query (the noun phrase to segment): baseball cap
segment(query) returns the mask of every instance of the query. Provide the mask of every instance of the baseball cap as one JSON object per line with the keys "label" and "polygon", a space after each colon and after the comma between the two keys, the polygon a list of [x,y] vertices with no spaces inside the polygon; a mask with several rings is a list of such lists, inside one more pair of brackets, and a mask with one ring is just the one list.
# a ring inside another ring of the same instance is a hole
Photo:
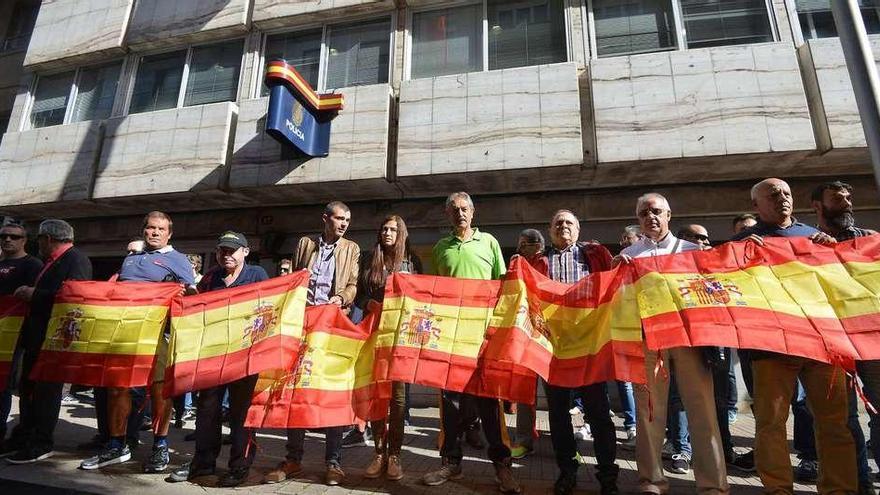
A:
{"label": "baseball cap", "polygon": [[225,247],[235,249],[242,247],[248,247],[248,243],[247,240],[243,234],[232,231],[225,231],[218,239],[217,247]]}

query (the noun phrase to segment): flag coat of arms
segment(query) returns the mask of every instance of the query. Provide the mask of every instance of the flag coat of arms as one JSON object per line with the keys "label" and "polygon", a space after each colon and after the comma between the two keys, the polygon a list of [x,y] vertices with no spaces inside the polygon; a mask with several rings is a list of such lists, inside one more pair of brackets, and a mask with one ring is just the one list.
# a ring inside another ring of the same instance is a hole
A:
{"label": "flag coat of arms", "polygon": [[166,325],[170,301],[180,290],[180,285],[173,283],[70,281],[63,284],[55,299],[44,342],[31,375],[33,380],[69,383],[88,386],[129,388],[148,385],[156,358],[157,345]]}
{"label": "flag coat of arms", "polygon": [[223,289],[175,299],[172,303],[171,327],[172,331],[164,393],[168,397],[224,384],[270,369],[287,369],[293,364],[302,337],[309,271],[302,270],[292,274],[238,287]]}

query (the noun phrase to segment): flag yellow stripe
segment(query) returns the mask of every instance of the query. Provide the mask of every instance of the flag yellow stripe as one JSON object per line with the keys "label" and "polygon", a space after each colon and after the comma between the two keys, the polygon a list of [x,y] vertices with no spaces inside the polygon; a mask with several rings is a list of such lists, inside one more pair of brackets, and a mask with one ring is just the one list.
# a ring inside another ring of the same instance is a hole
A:
{"label": "flag yellow stripe", "polygon": [[307,288],[298,286],[292,291],[263,297],[191,314],[172,318],[173,339],[171,354],[175,363],[215,357],[248,348],[252,342],[250,333],[257,318],[257,309],[263,305],[271,304],[276,312],[277,322],[262,339],[281,334],[298,338],[302,337]]}
{"label": "flag yellow stripe", "polygon": [[308,334],[305,340],[305,347],[301,350],[302,356],[299,362],[298,375],[294,386],[298,389],[316,389],[334,391],[345,391],[354,389],[359,375],[363,376],[366,364],[370,366],[368,374],[372,374],[372,363],[358,359],[366,341],[323,332],[313,332]]}
{"label": "flag yellow stripe", "polygon": [[[64,303],[54,305],[43,349],[84,353],[107,354],[141,354],[150,355],[154,354],[168,311],[168,306],[108,306]],[[66,343],[65,338],[66,329],[78,327],[79,335]],[[79,316],[71,317],[74,313]]]}
{"label": "flag yellow stripe", "polygon": [[[880,313],[880,263],[867,263],[855,262],[813,265],[795,261],[777,265],[752,267],[732,272],[701,275],[696,273],[650,273],[640,278],[636,283],[641,316],[647,318],[683,309],[724,306],[767,310],[800,317],[825,318],[848,318]],[[696,282],[702,278],[716,281],[723,286],[729,300],[724,302],[706,294]]]}
{"label": "flag yellow stripe", "polygon": [[0,317],[0,361],[11,361],[20,332],[23,321],[23,317],[17,316]]}

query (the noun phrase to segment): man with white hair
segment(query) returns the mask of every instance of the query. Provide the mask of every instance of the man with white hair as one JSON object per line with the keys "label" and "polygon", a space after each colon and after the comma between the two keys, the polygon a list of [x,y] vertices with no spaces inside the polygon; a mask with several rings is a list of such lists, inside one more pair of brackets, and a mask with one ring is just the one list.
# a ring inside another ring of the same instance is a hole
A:
{"label": "man with white hair", "polygon": [[65,280],[88,280],[92,278],[92,266],[89,258],[73,246],[74,230],[67,222],[57,219],[47,219],[40,224],[37,237],[40,254],[45,263],[33,286],[22,286],[15,290],[14,296],[29,303],[29,311],[23,326],[18,345],[22,348],[23,352],[19,407],[20,413],[20,430],[23,441],[18,450],[6,459],[10,464],[27,464],[48,458],[53,454],[54,442],[54,430],[58,420],[64,383],[33,381],[30,376],[45,337],[50,319],[55,296]]}
{"label": "man with white hair", "polygon": [[[687,347],[674,348],[659,352],[650,351],[645,346],[645,356],[647,381],[646,386],[636,386],[637,421],[636,456],[641,494],[664,494],[669,492],[669,484],[663,473],[661,453],[665,432],[669,386],[669,375],[654,371],[660,354],[675,377],[690,426],[692,444],[694,473],[699,494],[727,494],[730,490],[727,482],[725,461],[716,414],[712,373],[705,363],[701,348]],[[636,258],[673,254],[700,249],[698,245],[677,238],[668,230],[672,212],[666,198],[656,193],[649,193],[637,198],[636,215],[643,237],[625,249],[613,260],[615,264],[631,262]]]}
{"label": "man with white hair", "polygon": [[[817,485],[820,493],[856,493],[858,488],[854,438],[847,426],[847,396],[845,374],[828,364],[806,358],[766,352],[740,352],[744,375],[748,372],[746,364],[749,360],[753,385],[754,411],[756,420],[755,453],[756,466],[766,491],[770,493],[793,493],[793,477],[786,434],[786,426],[791,400],[795,394],[798,378],[806,391],[806,400],[815,419],[815,438],[820,467]],[[764,237],[806,237],[818,244],[834,244],[837,240],[815,228],[799,222],[793,216],[793,200],[789,185],[779,178],[769,178],[756,183],[751,190],[751,198],[758,215],[758,222],[734,236],[731,240],[750,240],[762,246]],[[742,359],[744,355],[750,355],[750,359]]]}

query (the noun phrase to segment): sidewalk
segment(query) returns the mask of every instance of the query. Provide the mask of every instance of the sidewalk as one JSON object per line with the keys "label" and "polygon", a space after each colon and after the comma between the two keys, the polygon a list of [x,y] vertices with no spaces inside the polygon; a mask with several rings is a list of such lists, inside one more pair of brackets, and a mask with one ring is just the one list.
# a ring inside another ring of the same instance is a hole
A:
{"label": "sidewalk", "polygon": [[[439,466],[436,439],[438,432],[438,409],[412,409],[413,424],[407,428],[402,460],[406,475],[403,481],[365,480],[362,472],[372,456],[372,447],[358,447],[344,450],[343,466],[347,475],[345,484],[336,488],[322,485],[324,441],[320,435],[309,433],[306,442],[305,474],[302,478],[274,485],[261,485],[261,476],[283,458],[285,437],[282,431],[263,431],[258,434],[258,455],[248,483],[235,490],[254,493],[307,494],[362,494],[385,493],[412,495],[419,494],[498,494],[491,463],[481,454],[465,445],[464,480],[437,487],[426,487],[420,483],[421,475]],[[20,494],[20,485],[4,485],[5,480],[58,488],[54,493],[148,493],[152,495],[173,494],[201,494],[228,490],[215,487],[216,477],[208,477],[204,486],[187,483],[167,484],[164,475],[144,475],[139,465],[149,454],[151,439],[149,433],[141,433],[144,444],[134,453],[132,462],[93,472],[77,470],[78,462],[91,453],[75,451],[75,446],[90,439],[95,431],[92,404],[80,403],[63,407],[56,435],[56,455],[45,461],[27,466],[13,466],[0,461],[0,492]],[[550,442],[546,412],[539,412],[538,425],[542,437],[536,442],[537,453],[515,463],[514,472],[528,494],[550,494],[557,472]],[[172,466],[187,462],[195,444],[182,438],[194,428],[194,421],[188,421],[183,429],[172,429],[169,439],[172,449]],[[633,451],[618,449],[621,470],[620,487],[623,493],[637,493],[637,475]],[[742,451],[753,443],[754,421],[750,415],[741,414],[732,429],[735,445]],[[760,494],[760,482],[757,476],[729,476],[734,494]],[[580,470],[578,493],[597,494],[599,489],[590,466]],[[694,493],[693,475],[668,475],[672,485],[671,493]],[[594,464],[591,442],[580,442],[580,450],[590,464]],[[796,493],[816,493],[815,485],[795,485]],[[218,462],[218,471],[225,469],[228,450],[225,446]],[[622,420],[615,418],[619,437],[623,437]],[[514,416],[508,416],[508,424],[513,425]],[[575,417],[576,426],[583,420]]]}

